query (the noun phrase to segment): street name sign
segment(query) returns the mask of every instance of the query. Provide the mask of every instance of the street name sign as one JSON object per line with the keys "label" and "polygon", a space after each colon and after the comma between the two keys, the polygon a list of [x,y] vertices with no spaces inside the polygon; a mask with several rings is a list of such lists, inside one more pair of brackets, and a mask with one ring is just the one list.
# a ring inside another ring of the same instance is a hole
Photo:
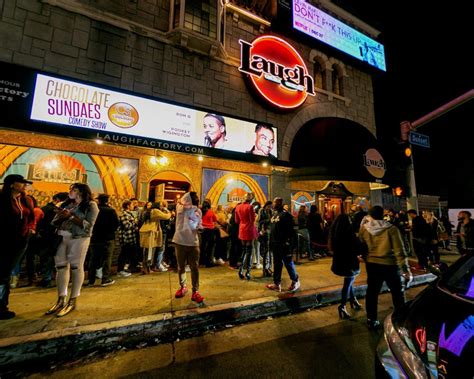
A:
{"label": "street name sign", "polygon": [[409,134],[409,141],[411,144],[427,148],[430,148],[430,139],[428,135],[426,135],[411,131]]}

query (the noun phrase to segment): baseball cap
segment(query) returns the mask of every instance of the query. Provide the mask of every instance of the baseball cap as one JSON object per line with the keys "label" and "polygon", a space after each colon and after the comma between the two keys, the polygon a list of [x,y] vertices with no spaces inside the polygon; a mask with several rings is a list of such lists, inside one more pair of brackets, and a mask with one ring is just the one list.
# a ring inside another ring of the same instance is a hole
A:
{"label": "baseball cap", "polygon": [[20,183],[31,184],[34,182],[26,180],[22,175],[16,174],[11,174],[9,175],[8,175],[4,178],[3,185],[10,185],[16,183]]}

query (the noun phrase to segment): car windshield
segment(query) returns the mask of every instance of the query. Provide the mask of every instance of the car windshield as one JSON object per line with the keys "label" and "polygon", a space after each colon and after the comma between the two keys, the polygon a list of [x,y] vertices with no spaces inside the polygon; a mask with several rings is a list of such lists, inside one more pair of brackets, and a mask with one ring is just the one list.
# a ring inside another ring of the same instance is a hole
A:
{"label": "car windshield", "polygon": [[461,258],[455,263],[450,268],[443,276],[439,283],[439,286],[450,292],[469,300],[474,300],[474,256],[466,256]]}

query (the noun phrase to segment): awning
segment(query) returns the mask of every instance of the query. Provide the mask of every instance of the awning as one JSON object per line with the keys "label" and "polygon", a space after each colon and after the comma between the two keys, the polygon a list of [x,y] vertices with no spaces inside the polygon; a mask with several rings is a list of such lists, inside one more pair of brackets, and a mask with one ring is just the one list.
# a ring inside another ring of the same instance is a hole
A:
{"label": "awning", "polygon": [[383,183],[387,167],[378,142],[371,132],[361,125],[350,120],[338,118],[323,118],[313,120],[305,124],[298,132],[293,141],[290,154],[290,163],[295,168],[291,170],[290,175],[291,180],[327,180],[373,182]]}

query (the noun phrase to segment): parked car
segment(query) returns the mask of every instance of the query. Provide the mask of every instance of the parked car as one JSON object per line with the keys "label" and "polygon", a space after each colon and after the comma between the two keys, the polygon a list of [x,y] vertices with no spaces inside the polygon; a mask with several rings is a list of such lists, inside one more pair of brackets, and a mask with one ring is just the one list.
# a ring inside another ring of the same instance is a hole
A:
{"label": "parked car", "polygon": [[453,264],[433,283],[429,286],[414,299],[399,310],[387,316],[384,322],[384,332],[377,348],[377,360],[376,365],[377,377],[408,378],[474,378],[474,255],[462,257]]}

